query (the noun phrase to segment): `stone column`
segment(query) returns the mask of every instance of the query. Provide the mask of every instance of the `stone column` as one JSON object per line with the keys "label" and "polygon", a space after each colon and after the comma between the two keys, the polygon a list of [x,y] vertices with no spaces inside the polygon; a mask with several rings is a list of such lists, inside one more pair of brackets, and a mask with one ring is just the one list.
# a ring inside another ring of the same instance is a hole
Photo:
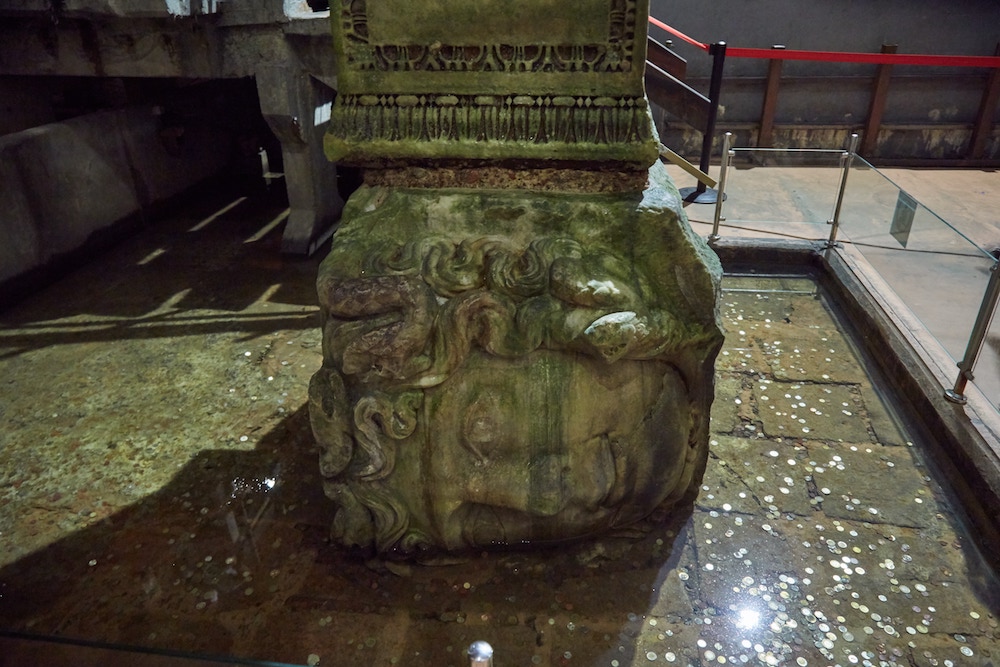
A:
{"label": "stone column", "polygon": [[261,110],[269,126],[281,143],[285,177],[290,209],[282,239],[282,252],[297,254],[312,254],[332,233],[344,203],[336,189],[336,166],[324,154],[323,139],[328,126],[335,92],[299,68],[279,64],[257,68],[256,78]]}
{"label": "stone column", "polygon": [[714,360],[723,339],[716,310],[721,269],[712,251],[689,229],[676,188],[657,159],[657,144],[642,87],[647,4],[645,0],[454,0],[345,2],[332,7],[339,91],[326,144],[330,158],[365,169],[365,184],[350,197],[317,281],[323,316],[324,362],[310,385],[310,412],[326,493],[335,503],[333,534],[342,543],[393,555],[528,545],[584,538],[626,525],[692,498],[705,468]]}

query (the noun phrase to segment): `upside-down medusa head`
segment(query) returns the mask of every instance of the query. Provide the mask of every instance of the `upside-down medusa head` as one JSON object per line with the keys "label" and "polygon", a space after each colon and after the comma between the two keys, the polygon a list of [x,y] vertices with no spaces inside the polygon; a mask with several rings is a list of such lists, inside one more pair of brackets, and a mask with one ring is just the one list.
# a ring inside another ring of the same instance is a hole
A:
{"label": "upside-down medusa head", "polygon": [[310,410],[327,494],[338,503],[333,532],[345,544],[404,554],[436,549],[455,550],[553,542],[587,536],[631,523],[683,497],[704,464],[704,451],[698,444],[699,408],[690,391],[703,346],[717,334],[681,323],[667,308],[655,307],[655,290],[637,266],[600,247],[587,247],[569,238],[540,238],[520,247],[509,238],[488,236],[456,241],[430,237],[411,244],[389,244],[368,254],[359,276],[345,277],[329,259],[320,273],[319,290],[324,318],[324,366],[310,385]]}

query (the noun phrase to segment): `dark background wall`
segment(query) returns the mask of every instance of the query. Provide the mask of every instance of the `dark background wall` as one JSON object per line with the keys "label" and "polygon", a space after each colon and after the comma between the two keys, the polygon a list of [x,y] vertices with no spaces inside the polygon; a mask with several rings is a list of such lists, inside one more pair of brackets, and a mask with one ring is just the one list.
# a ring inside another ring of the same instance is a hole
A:
{"label": "dark background wall", "polygon": [[[725,41],[731,46],[768,48],[777,43],[792,49],[847,51],[878,51],[882,43],[899,44],[899,52],[937,54],[991,55],[1000,37],[1000,3],[996,0],[825,0],[734,0],[719,2],[699,0],[651,0],[651,15],[703,43]],[[707,58],[695,58],[696,48],[675,41],[677,53],[688,58],[691,74],[707,76],[710,68]],[[731,76],[763,75],[767,67],[759,61],[733,60],[727,70]],[[790,75],[830,74],[829,64],[801,62],[788,65]],[[841,74],[862,73],[871,66],[855,65],[838,65]],[[650,35],[668,37],[662,30],[651,28]]]}
{"label": "dark background wall", "polygon": [[[651,15],[703,43],[725,41],[731,47],[769,48],[778,43],[789,49],[878,52],[883,44],[896,44],[900,53],[992,56],[1000,39],[1000,0],[963,0],[945,3],[933,0],[743,0],[719,2],[692,0],[652,0]],[[924,147],[911,147],[917,157],[956,157],[943,148],[947,130],[953,147],[963,144],[954,133],[967,133],[978,112],[989,71],[984,69],[894,66],[883,121],[885,125],[937,131],[940,137]],[[784,61],[775,124],[855,129],[864,123],[877,65]],[[730,126],[751,139],[751,127],[759,122],[768,63],[764,60],[727,58],[721,100],[720,131]],[[688,80],[698,91],[707,92],[712,63],[709,55],[651,25],[649,35],[661,41],[672,38],[674,51],[688,60]],[[997,139],[992,139],[989,154],[997,157]],[[994,122],[1000,122],[1000,111],[994,113]],[[669,124],[660,130],[670,133]]]}

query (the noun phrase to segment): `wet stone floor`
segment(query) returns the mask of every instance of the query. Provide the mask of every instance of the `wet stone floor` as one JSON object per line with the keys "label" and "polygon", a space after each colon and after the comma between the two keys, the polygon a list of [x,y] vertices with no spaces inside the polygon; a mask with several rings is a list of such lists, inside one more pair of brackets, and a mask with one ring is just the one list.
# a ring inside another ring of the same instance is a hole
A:
{"label": "wet stone floor", "polygon": [[0,316],[0,628],[6,631],[206,655],[310,665],[468,665],[465,650],[474,639],[489,641],[499,666],[764,665],[1000,665],[997,589],[909,435],[884,401],[810,279],[727,276],[721,308],[728,339],[719,358],[709,465],[696,502],[674,517],[654,517],[627,534],[537,552],[485,554],[454,562],[414,565],[365,560],[328,544],[329,502],[322,496],[304,403],[308,378],[320,363],[320,334],[313,290],[317,260],[282,257],[278,250],[283,201],[213,197],[196,202]]}

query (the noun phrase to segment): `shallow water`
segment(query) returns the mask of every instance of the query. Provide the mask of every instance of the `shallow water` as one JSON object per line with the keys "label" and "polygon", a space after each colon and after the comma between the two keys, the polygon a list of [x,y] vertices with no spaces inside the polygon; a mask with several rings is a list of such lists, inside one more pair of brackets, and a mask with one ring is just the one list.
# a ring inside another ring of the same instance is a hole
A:
{"label": "shallow water", "polygon": [[674,517],[655,517],[629,533],[535,552],[488,554],[431,566],[364,561],[326,542],[331,507],[322,494],[304,403],[308,378],[320,363],[320,334],[312,290],[317,260],[282,258],[273,235],[254,241],[256,232],[282,213],[281,200],[249,199],[219,214],[231,201],[202,199],[0,318],[0,629],[200,654],[319,665],[468,665],[464,649],[477,638],[493,644],[499,665],[987,665],[1000,659],[996,588],[931,471],[921,461],[921,446],[886,402],[810,279],[727,276],[721,308],[728,336],[719,361],[708,470],[695,503]]}

